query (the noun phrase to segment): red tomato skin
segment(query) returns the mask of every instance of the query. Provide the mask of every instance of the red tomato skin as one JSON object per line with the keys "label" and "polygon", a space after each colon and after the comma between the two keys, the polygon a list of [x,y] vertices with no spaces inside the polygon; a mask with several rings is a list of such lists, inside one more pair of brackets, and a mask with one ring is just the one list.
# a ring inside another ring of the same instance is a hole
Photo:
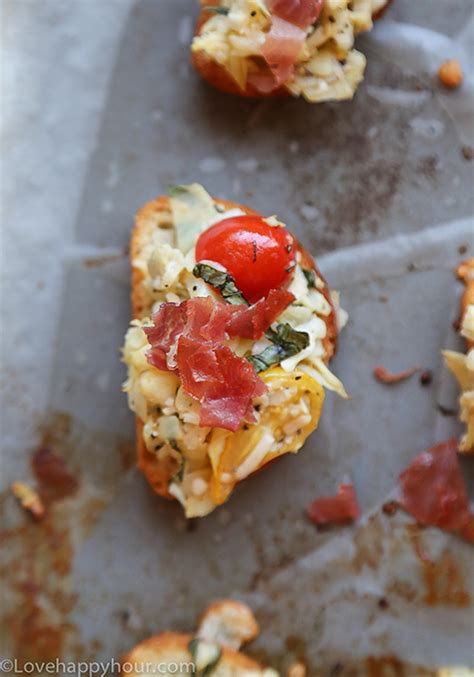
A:
{"label": "red tomato skin", "polygon": [[267,296],[270,290],[285,287],[290,283],[296,263],[296,244],[293,237],[285,227],[267,225],[262,217],[246,215],[225,219],[215,224],[200,235],[196,247],[196,262],[203,261],[215,262],[223,266],[233,277],[239,289],[251,304]]}

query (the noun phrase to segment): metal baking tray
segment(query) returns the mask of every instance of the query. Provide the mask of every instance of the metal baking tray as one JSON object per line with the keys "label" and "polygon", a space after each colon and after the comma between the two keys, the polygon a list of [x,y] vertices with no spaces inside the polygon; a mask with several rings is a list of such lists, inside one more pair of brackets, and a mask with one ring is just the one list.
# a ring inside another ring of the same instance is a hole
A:
{"label": "metal baking tray", "polygon": [[[396,485],[399,472],[425,447],[459,432],[455,417],[443,417],[438,406],[456,407],[456,388],[442,366],[440,348],[458,343],[451,325],[456,316],[459,290],[452,271],[460,258],[473,252],[471,131],[467,112],[473,100],[470,76],[459,93],[444,94],[434,75],[439,60],[463,51],[473,12],[470,0],[430,0],[397,0],[373,33],[358,42],[368,57],[367,77],[352,102],[309,105],[299,100],[246,101],[220,94],[203,84],[189,66],[188,46],[198,7],[189,0],[125,0],[27,3],[4,1],[6,78],[11,93],[5,104],[4,133],[7,154],[4,194],[2,328],[2,513],[2,654],[26,660],[105,660],[118,656],[143,637],[165,629],[191,630],[199,613],[214,598],[233,595],[250,601],[262,624],[261,636],[249,652],[282,668],[295,657],[307,660],[309,675],[370,674],[415,675],[443,665],[473,666],[473,549],[457,538],[429,529],[419,533],[407,517],[383,515],[380,506]],[[205,519],[186,523],[178,505],[154,496],[134,466],[133,421],[120,388],[125,375],[119,351],[130,315],[127,249],[134,211],[172,183],[198,181],[215,194],[279,216],[312,252],[332,287],[339,289],[350,318],[333,365],[353,398],[347,402],[329,394],[320,426],[297,456],[286,457],[241,485],[226,505]],[[31,462],[47,449],[62,457],[71,475],[61,475],[62,489],[49,486],[52,503],[48,518],[36,524],[21,510],[7,488],[17,478],[35,483]],[[305,519],[304,508],[316,496],[332,492],[346,474],[352,478],[365,516],[357,526],[320,533]],[[434,371],[433,384],[422,388],[416,377],[391,389],[373,381],[372,369],[379,362],[395,370],[418,364]],[[418,538],[436,563],[431,579],[415,553]],[[447,592],[445,576],[455,576],[456,594]],[[472,462],[465,461],[466,477],[472,482]],[[439,596],[428,597],[432,585],[441,586]]]}

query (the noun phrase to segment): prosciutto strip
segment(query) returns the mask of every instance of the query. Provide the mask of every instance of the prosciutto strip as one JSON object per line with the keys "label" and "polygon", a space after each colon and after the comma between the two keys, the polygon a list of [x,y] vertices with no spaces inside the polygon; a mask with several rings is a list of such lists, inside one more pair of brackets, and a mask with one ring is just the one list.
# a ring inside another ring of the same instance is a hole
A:
{"label": "prosciutto strip", "polygon": [[278,289],[274,289],[269,292],[267,297],[248,307],[242,306],[233,306],[234,310],[233,314],[227,326],[228,335],[232,337],[237,336],[250,339],[257,340],[262,337],[268,328],[295,299],[293,294],[285,290]]}
{"label": "prosciutto strip", "polygon": [[301,28],[305,29],[317,21],[320,15],[324,4],[324,0],[266,0],[266,5],[273,15],[285,20]]}
{"label": "prosciutto strip", "polygon": [[262,50],[262,55],[269,66],[273,77],[274,87],[278,87],[291,78],[294,70],[294,66],[305,40],[306,36],[306,32],[297,26],[275,15],[272,20],[272,26],[265,40]]}
{"label": "prosciutto strip", "polygon": [[261,53],[270,68],[270,72],[250,74],[248,82],[260,92],[267,94],[277,89],[293,78],[295,65],[306,38],[308,28],[317,21],[323,8],[324,0],[267,0],[267,5],[272,14],[272,25],[266,37]]}
{"label": "prosciutto strip", "polygon": [[143,328],[151,347],[146,358],[152,365],[161,370],[177,372],[186,392],[201,403],[200,425],[226,428],[233,431],[237,430],[243,420],[254,421],[252,399],[264,393],[267,389],[248,360],[233,353],[223,342],[232,336],[253,339],[261,338],[266,330],[294,299],[294,295],[285,290],[274,289],[267,297],[250,306],[225,304],[208,297],[198,297],[177,303],[164,303],[152,317],[153,325]]}

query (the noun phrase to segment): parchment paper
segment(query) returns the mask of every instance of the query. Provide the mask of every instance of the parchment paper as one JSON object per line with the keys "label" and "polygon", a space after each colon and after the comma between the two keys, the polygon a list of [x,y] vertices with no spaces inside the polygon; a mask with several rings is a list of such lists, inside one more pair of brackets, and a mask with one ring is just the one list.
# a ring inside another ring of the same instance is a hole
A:
{"label": "parchment paper", "polygon": [[[461,540],[430,529],[417,536],[442,571],[447,554],[452,560],[464,606],[447,597],[428,605],[428,583],[404,516],[382,516],[378,508],[395,487],[399,472],[425,447],[460,431],[453,417],[442,417],[437,406],[456,407],[456,388],[441,365],[440,348],[459,344],[452,328],[460,290],[451,271],[461,257],[473,252],[472,193],[473,98],[472,1],[398,0],[372,33],[358,41],[369,60],[365,82],[352,102],[312,106],[297,100],[250,102],[215,93],[202,84],[188,65],[188,46],[197,9],[189,0],[25,1],[3,2],[2,302],[2,471],[5,542],[3,654],[8,655],[109,659],[154,631],[194,628],[196,616],[212,598],[231,594],[248,599],[258,612],[263,633],[252,651],[279,667],[296,655],[308,660],[309,674],[366,674],[369,665],[420,675],[418,666],[473,665],[472,550]],[[244,484],[227,505],[189,530],[176,506],[153,496],[133,465],[133,421],[119,388],[125,374],[118,353],[129,318],[127,244],[134,211],[172,183],[200,180],[211,192],[280,216],[312,252],[351,316],[332,366],[353,397],[348,403],[329,395],[320,427],[297,456],[283,459]],[[13,479],[31,480],[30,454],[46,442],[64,457],[80,483],[78,493],[57,503],[45,527],[30,523],[6,488]],[[304,518],[304,507],[316,496],[332,492],[346,474],[352,478],[365,516],[360,526],[319,534]],[[392,390],[374,382],[371,369],[380,362],[395,370],[419,364],[434,371],[433,385],[422,389],[416,377]],[[462,89],[447,93],[434,76],[441,61],[454,55],[462,61],[466,76]],[[46,650],[37,643],[40,629],[58,642]],[[472,462],[465,463],[466,477],[472,483]],[[56,552],[67,553],[59,566]]]}

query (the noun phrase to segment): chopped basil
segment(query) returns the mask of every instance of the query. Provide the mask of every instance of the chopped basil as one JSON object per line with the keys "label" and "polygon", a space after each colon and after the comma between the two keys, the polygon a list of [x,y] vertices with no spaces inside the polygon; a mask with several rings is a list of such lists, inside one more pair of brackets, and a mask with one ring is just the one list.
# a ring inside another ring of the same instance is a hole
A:
{"label": "chopped basil", "polygon": [[171,482],[176,482],[180,483],[182,482],[184,477],[185,463],[184,458],[178,470],[173,477],[172,476]]}
{"label": "chopped basil", "polygon": [[219,291],[224,299],[229,303],[235,305],[242,304],[249,305],[243,294],[238,289],[232,276],[227,272],[218,270],[207,264],[201,263],[197,263],[193,270],[193,274],[197,277],[201,278],[207,283]]}
{"label": "chopped basil", "polygon": [[194,664],[194,669],[193,674],[198,675],[201,677],[209,677],[218,665],[222,655],[222,649],[216,645],[206,642],[198,638],[194,638],[187,644]]}
{"label": "chopped basil", "polygon": [[187,186],[179,185],[169,185],[168,188],[168,193],[170,197],[179,197],[184,195],[188,192],[188,188]]}
{"label": "chopped basil", "polygon": [[304,269],[303,267],[302,271],[307,281],[309,289],[310,288],[315,288],[316,286],[316,276],[313,270],[309,269]]}
{"label": "chopped basil", "polygon": [[301,332],[294,329],[287,323],[277,325],[276,329],[270,328],[265,335],[273,344],[265,349],[259,354],[248,357],[248,359],[254,367],[257,373],[263,371],[287,358],[296,354],[308,347],[309,343],[309,335],[305,332]]}
{"label": "chopped basil", "polygon": [[229,12],[229,8],[221,6],[204,6],[202,11],[206,11],[221,15],[228,15]]}

